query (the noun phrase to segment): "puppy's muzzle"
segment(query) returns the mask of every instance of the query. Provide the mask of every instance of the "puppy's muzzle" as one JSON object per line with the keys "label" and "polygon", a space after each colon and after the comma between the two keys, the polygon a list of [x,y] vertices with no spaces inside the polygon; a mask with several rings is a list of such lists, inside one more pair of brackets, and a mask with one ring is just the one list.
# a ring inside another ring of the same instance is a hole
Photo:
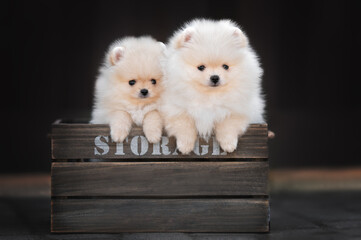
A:
{"label": "puppy's muzzle", "polygon": [[148,89],[141,89],[140,92],[140,97],[142,98],[146,98],[147,97],[149,93]]}
{"label": "puppy's muzzle", "polygon": [[212,75],[210,78],[210,86],[215,87],[219,85],[219,81],[220,79],[218,75]]}

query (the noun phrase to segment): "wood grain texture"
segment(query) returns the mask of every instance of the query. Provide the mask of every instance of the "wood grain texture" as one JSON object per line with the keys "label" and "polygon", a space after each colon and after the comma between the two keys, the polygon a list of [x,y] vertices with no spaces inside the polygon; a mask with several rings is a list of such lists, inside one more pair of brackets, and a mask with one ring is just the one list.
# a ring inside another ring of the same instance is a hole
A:
{"label": "wood grain texture", "polygon": [[267,199],[52,199],[52,232],[165,232],[265,232],[269,231],[269,205]]}
{"label": "wood grain texture", "polygon": [[159,144],[151,144],[146,141],[141,128],[137,127],[133,128],[127,140],[122,144],[113,143],[109,135],[109,125],[66,123],[57,122],[53,124],[51,136],[52,140],[52,159],[77,159],[88,158],[111,159],[143,159],[148,158],[167,159],[171,158],[182,159],[212,159],[247,158],[268,158],[267,140],[268,136],[267,124],[251,124],[247,131],[239,140],[237,149],[235,152],[227,154],[220,149],[218,144],[213,136],[207,141],[200,139],[199,143],[191,154],[185,155],[179,153],[176,149],[176,140],[172,137],[168,138],[164,136]]}
{"label": "wood grain texture", "polygon": [[52,196],[173,196],[216,196],[267,195],[267,182],[269,165],[267,161],[259,161],[257,162],[103,162],[99,163],[83,162],[58,162],[52,163]]}
{"label": "wood grain texture", "polygon": [[[269,202],[267,196],[268,171],[267,124],[252,124],[244,135],[240,137],[237,150],[230,154],[223,153],[213,135],[208,141],[199,139],[194,150],[190,155],[182,155],[176,149],[176,142],[174,138],[162,137],[160,144],[148,144],[141,129],[134,127],[125,143],[113,143],[110,137],[108,125],[102,125],[82,123],[65,123],[58,120],[52,127],[52,201],[51,232],[107,232],[112,233],[123,232],[269,232]],[[80,162],[74,160],[80,158]]]}

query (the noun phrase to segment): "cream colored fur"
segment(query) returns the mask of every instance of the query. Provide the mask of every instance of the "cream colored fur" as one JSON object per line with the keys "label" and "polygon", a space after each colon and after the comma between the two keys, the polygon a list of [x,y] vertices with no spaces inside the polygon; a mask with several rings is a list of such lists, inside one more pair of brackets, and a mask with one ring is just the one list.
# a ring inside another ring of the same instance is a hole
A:
{"label": "cream colored fur", "polygon": [[[161,105],[160,110],[165,122],[165,128],[169,135],[176,137],[178,150],[186,154],[193,150],[197,135],[207,138],[214,132],[223,150],[233,152],[237,146],[238,136],[243,134],[250,123],[263,122],[264,102],[261,93],[261,81],[262,71],[257,56],[250,46],[247,37],[236,24],[228,20],[217,21],[198,19],[184,25],[170,38],[167,49],[167,60],[164,65],[165,73],[164,83],[165,91],[161,98]],[[214,87],[210,86],[210,78],[213,74],[220,77],[219,86]],[[206,66],[203,71],[197,70],[200,65]],[[223,64],[230,66],[228,70],[224,69]]]}
{"label": "cream colored fur", "polygon": [[[138,126],[143,126],[144,134],[151,143],[157,142],[161,139],[162,129],[162,120],[158,110],[159,98],[163,90],[162,85],[163,72],[161,66],[161,62],[164,57],[165,45],[149,37],[141,37],[139,38],[129,37],[116,41],[112,44],[106,54],[104,62],[99,71],[99,75],[96,81],[95,88],[95,97],[91,123],[98,124],[109,124],[111,131],[111,137],[113,141],[122,142],[128,135],[134,122]],[[140,93],[140,89],[147,89],[150,93],[144,98]],[[128,82],[135,79],[135,84],[131,86]],[[156,84],[152,84],[152,79],[156,80]]]}

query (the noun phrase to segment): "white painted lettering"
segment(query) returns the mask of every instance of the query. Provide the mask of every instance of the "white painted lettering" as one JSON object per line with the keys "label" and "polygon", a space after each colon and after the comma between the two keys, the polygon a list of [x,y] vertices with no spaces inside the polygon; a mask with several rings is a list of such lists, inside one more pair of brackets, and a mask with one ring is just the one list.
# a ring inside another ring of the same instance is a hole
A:
{"label": "white painted lettering", "polygon": [[152,155],[161,155],[160,148],[160,143],[158,142],[159,143],[154,143],[153,146],[153,150]]}
{"label": "white painted lettering", "polygon": [[[107,144],[109,141],[109,137],[107,136],[96,136],[94,140],[95,147],[94,148],[94,154],[97,155],[106,155],[109,151],[109,145]],[[100,153],[98,149],[100,149],[102,150]],[[102,141],[103,138],[106,141]]]}
{"label": "white painted lettering", "polygon": [[[122,142],[116,142],[116,150],[115,155],[125,155],[124,150],[124,143]],[[128,143],[128,137],[123,141],[126,142]]]}
{"label": "white painted lettering", "polygon": [[[132,153],[136,155],[143,155],[148,151],[149,145],[147,139],[143,136],[134,136],[131,141],[130,145]],[[138,150],[138,140],[140,138],[141,144],[140,153]]]}
{"label": "white painted lettering", "polygon": [[164,155],[168,155],[171,154],[171,153],[168,146],[167,145],[169,142],[169,138],[167,137],[162,136],[162,145],[161,143],[162,152]]}
{"label": "white painted lettering", "polygon": [[224,150],[221,154],[220,150],[221,152],[220,146],[218,142],[215,137],[212,137],[213,141],[213,150],[212,155],[227,155],[227,152],[224,152]]}
{"label": "white painted lettering", "polygon": [[[195,145],[194,150],[193,150],[196,155],[206,155],[208,153],[209,145],[200,145],[200,141],[199,137],[198,137],[195,143]],[[207,139],[204,141],[208,143],[208,139]],[[201,151],[200,153],[200,149],[201,147]]]}

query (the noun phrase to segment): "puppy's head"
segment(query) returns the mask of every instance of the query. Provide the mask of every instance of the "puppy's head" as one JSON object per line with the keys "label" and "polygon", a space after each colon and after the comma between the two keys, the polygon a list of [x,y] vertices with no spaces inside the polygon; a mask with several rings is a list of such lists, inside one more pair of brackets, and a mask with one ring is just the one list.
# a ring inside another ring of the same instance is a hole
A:
{"label": "puppy's head", "polygon": [[110,66],[114,86],[121,95],[122,98],[126,98],[129,102],[138,105],[144,105],[152,103],[158,99],[163,89],[161,83],[163,76],[161,65],[161,61],[163,57],[165,47],[163,43],[157,42],[150,38],[133,38],[111,47],[108,57],[108,62]]}
{"label": "puppy's head", "polygon": [[226,88],[231,88],[240,76],[243,55],[243,51],[248,48],[248,39],[238,26],[231,22],[226,20],[219,21],[201,20],[195,20],[179,31],[174,36],[171,40],[170,44],[179,57],[184,66],[187,76],[186,81],[191,82],[195,86],[205,91],[219,91]]}

